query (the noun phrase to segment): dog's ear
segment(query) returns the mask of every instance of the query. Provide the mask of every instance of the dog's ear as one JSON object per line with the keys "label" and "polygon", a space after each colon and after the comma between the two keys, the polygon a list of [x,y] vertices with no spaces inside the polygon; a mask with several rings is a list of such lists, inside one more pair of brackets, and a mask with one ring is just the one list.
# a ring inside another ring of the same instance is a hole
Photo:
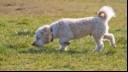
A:
{"label": "dog's ear", "polygon": [[45,32],[49,31],[49,28],[45,27],[44,26],[44,30]]}
{"label": "dog's ear", "polygon": [[43,34],[44,37],[47,42],[50,42],[52,38],[52,33],[49,27],[44,27],[43,32],[42,30]]}
{"label": "dog's ear", "polygon": [[41,34],[45,33],[49,31],[49,28],[48,27],[44,27],[43,29],[42,27]]}

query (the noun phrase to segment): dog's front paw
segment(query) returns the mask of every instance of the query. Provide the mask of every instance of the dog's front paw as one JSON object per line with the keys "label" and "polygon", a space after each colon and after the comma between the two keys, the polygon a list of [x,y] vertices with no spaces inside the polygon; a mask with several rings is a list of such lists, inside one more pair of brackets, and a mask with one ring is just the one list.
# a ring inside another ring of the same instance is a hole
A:
{"label": "dog's front paw", "polygon": [[67,48],[59,48],[58,50],[62,52],[67,51]]}

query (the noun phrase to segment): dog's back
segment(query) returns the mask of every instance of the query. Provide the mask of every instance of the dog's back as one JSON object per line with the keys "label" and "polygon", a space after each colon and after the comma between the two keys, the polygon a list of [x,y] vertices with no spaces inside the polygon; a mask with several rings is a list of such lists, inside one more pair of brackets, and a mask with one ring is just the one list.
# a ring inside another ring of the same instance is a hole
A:
{"label": "dog's back", "polygon": [[85,18],[80,18],[76,19],[70,18],[64,18],[58,21],[53,23],[52,26],[58,26],[55,28],[59,28],[55,30],[57,31],[58,29],[58,36],[61,37],[63,36],[68,37],[74,39],[80,38],[86,36],[86,35],[90,35],[94,32],[93,31],[96,31],[94,29],[96,28],[94,27],[99,27],[105,24],[102,24],[102,23],[101,19],[100,21],[98,17],[87,17]]}

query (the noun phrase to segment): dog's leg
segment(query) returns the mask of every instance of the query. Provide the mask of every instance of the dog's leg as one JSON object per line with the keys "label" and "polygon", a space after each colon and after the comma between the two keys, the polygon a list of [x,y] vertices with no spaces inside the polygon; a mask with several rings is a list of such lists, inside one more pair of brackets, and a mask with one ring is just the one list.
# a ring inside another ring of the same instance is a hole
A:
{"label": "dog's leg", "polygon": [[67,39],[62,38],[62,39],[59,40],[59,41],[61,45],[59,49],[61,51],[66,51],[68,46],[70,43]]}
{"label": "dog's leg", "polygon": [[95,40],[96,44],[96,46],[94,50],[92,51],[95,52],[101,52],[102,48],[104,47],[103,40],[102,41],[103,37],[95,36],[93,36]]}
{"label": "dog's leg", "polygon": [[108,33],[104,35],[104,39],[108,39],[110,41],[111,45],[111,46],[115,48],[116,47],[115,42],[115,38],[113,34]]}

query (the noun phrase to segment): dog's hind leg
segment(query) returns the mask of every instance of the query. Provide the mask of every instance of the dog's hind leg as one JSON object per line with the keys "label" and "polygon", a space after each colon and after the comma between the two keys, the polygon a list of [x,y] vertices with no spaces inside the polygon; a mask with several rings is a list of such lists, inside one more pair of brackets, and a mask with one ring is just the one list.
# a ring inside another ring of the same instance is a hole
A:
{"label": "dog's hind leg", "polygon": [[66,51],[68,47],[69,43],[70,44],[69,40],[68,40],[65,38],[60,38],[60,40],[59,41],[61,45],[59,49],[61,51]]}
{"label": "dog's hind leg", "polygon": [[115,42],[115,38],[113,34],[107,33],[104,35],[104,39],[108,39],[110,41],[111,45],[111,46],[115,48],[116,47]]}
{"label": "dog's hind leg", "polygon": [[96,46],[94,50],[92,51],[95,52],[101,52],[103,47],[104,47],[103,41],[103,37],[101,36],[95,35],[92,37],[94,37],[96,44]]}

